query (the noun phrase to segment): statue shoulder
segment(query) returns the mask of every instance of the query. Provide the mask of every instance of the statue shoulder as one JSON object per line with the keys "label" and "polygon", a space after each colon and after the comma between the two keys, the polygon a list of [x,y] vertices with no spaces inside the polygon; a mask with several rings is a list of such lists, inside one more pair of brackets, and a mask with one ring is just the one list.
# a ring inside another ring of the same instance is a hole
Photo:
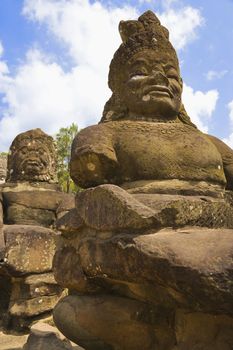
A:
{"label": "statue shoulder", "polygon": [[216,137],[212,135],[205,134],[205,135],[215,146],[221,155],[222,156],[223,164],[227,165],[228,164],[233,164],[233,150],[226,144],[223,141]]}
{"label": "statue shoulder", "polygon": [[206,133],[206,136],[210,139],[217,149],[221,155],[223,164],[223,167],[225,175],[227,182],[226,189],[231,190],[233,190],[233,150],[227,145],[222,141],[216,137],[211,135],[207,135]]}

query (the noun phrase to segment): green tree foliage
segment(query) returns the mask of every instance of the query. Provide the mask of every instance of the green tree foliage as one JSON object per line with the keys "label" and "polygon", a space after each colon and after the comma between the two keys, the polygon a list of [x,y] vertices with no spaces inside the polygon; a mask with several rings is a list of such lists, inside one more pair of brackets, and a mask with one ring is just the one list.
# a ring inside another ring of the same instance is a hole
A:
{"label": "green tree foliage", "polygon": [[3,157],[5,156],[6,158],[8,156],[8,152],[0,152],[0,156],[4,156]]}
{"label": "green tree foliage", "polygon": [[78,131],[78,126],[74,123],[72,123],[69,127],[61,128],[60,129],[55,138],[56,140],[57,147],[58,167],[58,172],[57,172],[59,184],[64,192],[75,192],[79,189],[77,187],[72,180],[70,176],[69,166],[71,154],[71,148],[72,142],[74,138]]}

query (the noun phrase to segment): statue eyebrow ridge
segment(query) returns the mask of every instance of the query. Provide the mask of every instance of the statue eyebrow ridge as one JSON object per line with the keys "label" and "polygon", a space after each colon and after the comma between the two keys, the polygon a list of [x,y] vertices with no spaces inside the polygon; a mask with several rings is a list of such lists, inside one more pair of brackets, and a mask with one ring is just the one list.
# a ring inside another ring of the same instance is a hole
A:
{"label": "statue eyebrow ridge", "polygon": [[137,60],[132,63],[129,62],[129,64],[131,64],[133,66],[143,63],[144,64],[149,65],[149,63],[147,59],[143,58],[138,58]]}

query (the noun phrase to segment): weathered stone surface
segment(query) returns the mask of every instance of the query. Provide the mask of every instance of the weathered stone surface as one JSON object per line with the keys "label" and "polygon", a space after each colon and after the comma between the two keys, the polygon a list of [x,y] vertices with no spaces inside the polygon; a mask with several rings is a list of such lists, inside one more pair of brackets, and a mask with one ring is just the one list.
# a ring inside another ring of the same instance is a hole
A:
{"label": "weathered stone surface", "polygon": [[87,350],[102,349],[106,350],[117,349],[137,350],[146,349],[154,349],[156,345],[160,344],[161,349],[168,349],[175,344],[175,336],[168,323],[162,325],[158,323],[152,308],[148,308],[148,305],[135,300],[131,300],[120,297],[105,295],[99,296],[69,296],[62,300],[54,309],[54,319],[58,327],[68,338],[84,347]]}
{"label": "weathered stone surface", "polygon": [[6,182],[22,182],[22,181],[39,182],[37,181],[52,183],[57,182],[56,173],[56,158],[54,142],[53,138],[45,133],[40,129],[32,129],[16,136],[10,147],[10,151],[8,156],[7,177]]}
{"label": "weathered stone surface", "polygon": [[132,229],[140,229],[156,224],[156,219],[154,218],[154,214],[152,210],[136,200],[130,195],[128,193],[117,186],[111,185],[102,185],[79,193],[76,197],[76,207],[77,211],[87,226],[101,230],[115,230],[131,228]]}
{"label": "weathered stone surface", "polygon": [[198,313],[191,313],[187,311],[183,310],[178,310],[176,314],[176,330],[177,346],[172,350],[193,350],[197,349],[210,350],[229,350],[232,348],[233,340],[233,319],[227,316],[223,315],[218,315]]}
{"label": "weathered stone surface", "polygon": [[3,194],[4,205],[9,206],[15,204],[22,205],[29,208],[52,210],[56,211],[61,202],[68,198],[67,194],[57,190],[55,186],[54,190],[52,186],[50,189],[43,188],[35,188],[32,186],[28,185],[26,189],[19,185],[14,187],[16,188],[10,187],[4,187]]}
{"label": "weathered stone surface", "polygon": [[2,194],[0,194],[0,262],[2,258],[2,250],[3,250],[5,246],[5,242],[3,232],[3,207],[2,198]]}
{"label": "weathered stone surface", "polygon": [[[36,318],[48,316],[62,293],[62,289],[54,280],[52,272],[52,261],[55,250],[56,232],[50,229],[54,227],[57,216],[57,210],[61,203],[66,200],[71,202],[70,196],[62,192],[57,184],[55,144],[52,138],[39,129],[34,129],[18,135],[12,143],[8,157],[7,183],[1,185],[0,230],[0,273],[2,285],[0,296],[2,303],[0,320],[5,328],[25,331]],[[2,213],[2,205],[4,209],[4,219]],[[5,225],[2,232],[3,221]],[[67,204],[66,208],[71,206]]]}
{"label": "weathered stone surface", "polygon": [[[173,303],[173,307],[178,304],[196,311],[222,313],[232,315],[233,305],[233,283],[231,278],[233,267],[233,255],[232,230],[223,229],[189,228],[175,230],[165,229],[151,234],[134,236],[122,234],[111,239],[103,240],[94,238],[84,239],[79,245],[78,254],[74,248],[68,248],[60,252],[61,255],[57,262],[65,261],[62,270],[64,276],[69,272],[71,289],[75,289],[75,281],[78,289],[79,275],[76,281],[74,266],[71,262],[76,260],[78,266],[78,261],[86,278],[97,278],[105,282],[109,281],[114,283],[123,282],[134,284],[164,287],[160,292],[168,295]],[[146,299],[155,304],[158,297],[158,293],[154,295],[149,292]],[[64,277],[64,285],[69,285]],[[62,273],[59,278],[62,279]]]}
{"label": "weathered stone surface", "polygon": [[[14,286],[16,293],[19,292],[21,299],[25,298],[26,299],[38,298],[39,297],[58,294],[62,292],[62,290],[60,286],[58,286],[54,278],[54,276],[52,272],[49,273],[30,275],[26,277],[13,278]],[[18,299],[17,298],[16,294],[14,297],[14,290],[12,294],[12,299],[14,300]]]}
{"label": "weathered stone surface", "polygon": [[84,292],[93,293],[97,292],[101,289],[97,284],[93,283],[91,279],[88,279],[82,268],[79,255],[77,249],[72,246],[68,246],[62,248],[56,252],[53,263],[53,270],[55,278],[59,285],[64,288],[68,288],[71,290],[75,290],[80,292]]}
{"label": "weathered stone surface", "polygon": [[58,329],[44,322],[39,321],[33,325],[30,329],[30,334],[28,340],[23,349],[30,350],[55,350],[59,349],[63,350],[67,349],[82,350],[84,349],[72,343],[66,339],[62,333],[58,331]]}
{"label": "weathered stone surface", "polygon": [[52,230],[38,226],[22,225],[4,225],[4,235],[6,244],[4,262],[5,269],[7,269],[12,276],[21,275],[31,273],[42,273],[51,271],[52,261],[55,250],[55,243],[56,233]]}
{"label": "weathered stone surface", "polygon": [[71,194],[67,194],[63,193],[64,196],[63,199],[58,206],[56,212],[57,218],[59,219],[66,214],[75,207],[75,195]]}
{"label": "weathered stone surface", "polygon": [[221,227],[228,228],[233,228],[233,208],[229,200],[211,197],[209,196],[189,196],[152,194],[133,194],[134,198],[144,205],[146,205],[154,211],[157,221],[161,227],[181,227],[186,225],[201,226],[215,228]]}
{"label": "weathered stone surface", "polygon": [[5,154],[1,154],[0,157],[0,184],[4,183],[6,178],[7,170],[7,155]]}
{"label": "weathered stone surface", "polygon": [[[160,123],[144,121],[135,121],[122,120],[118,121],[113,121],[84,129],[79,133],[74,141],[73,146],[71,165],[71,175],[75,182],[83,187],[87,187],[99,185],[105,183],[111,183],[120,184],[140,180],[153,180],[169,179],[190,180],[212,182],[217,183],[220,187],[224,185],[225,181],[221,157],[216,148],[206,136],[196,129],[188,125],[184,125],[178,122],[172,124],[164,122]],[[113,161],[110,157],[114,157]],[[174,139],[176,140],[175,146]]]}
{"label": "weathered stone surface", "polygon": [[[233,342],[233,319],[224,315],[215,315],[198,312],[194,313],[183,309],[178,309],[175,316],[169,319],[168,314],[164,313],[150,305],[135,300],[106,295],[101,296],[81,296],[79,297],[69,296],[62,300],[56,307],[54,311],[54,317],[59,327],[66,336],[83,345],[86,350],[107,349],[105,350],[118,349],[130,349],[134,350],[141,349],[186,350],[231,350]],[[107,320],[107,332],[106,329],[106,318]]]}
{"label": "weathered stone surface", "polygon": [[[37,297],[37,298],[21,300],[19,299],[16,301],[10,302],[8,310],[10,317],[13,316],[20,318],[22,317],[23,319],[37,316],[53,310],[54,306],[55,306],[59,299],[57,295],[45,295],[47,296]],[[16,296],[19,297],[19,295]]]}
{"label": "weathered stone surface", "polygon": [[213,143],[217,148],[221,154],[222,156],[223,163],[225,176],[226,176],[227,184],[226,189],[233,190],[233,164],[232,153],[232,149],[222,141],[219,139],[211,135],[207,135],[207,136]]}
{"label": "weathered stone surface", "polygon": [[[47,343],[47,347],[43,348],[46,350],[52,350],[52,343],[48,342],[49,338],[48,336],[52,334],[59,340],[60,340],[60,343],[56,342],[58,343],[60,347],[62,345],[66,348],[68,349],[83,350],[81,347],[69,341],[64,336],[58,329],[42,321],[40,321],[32,325],[32,326],[30,330],[30,337],[31,335],[35,336],[34,339],[38,338],[34,344],[37,348],[40,344],[40,346],[44,343],[45,346]],[[31,343],[31,339],[30,339],[28,343]],[[42,350],[41,346],[38,349]],[[54,350],[57,349],[55,346]],[[36,348],[32,348],[33,350]],[[60,349],[59,347],[57,348]]]}
{"label": "weathered stone surface", "polygon": [[182,85],[177,56],[169,40],[169,33],[151,11],[147,11],[135,21],[120,22],[120,32],[123,43],[115,54],[110,66],[109,85],[113,93],[106,105],[100,124],[86,128],[77,135],[73,143],[70,167],[74,181],[83,187],[100,186],[88,189],[76,196],[76,210],[63,218],[64,225],[54,260],[55,277],[60,284],[69,288],[70,295],[58,303],[54,312],[54,318],[57,325],[67,336],[88,350],[128,350],[132,349],[169,350],[231,350],[233,342],[233,246],[232,242],[233,226],[233,200],[231,191],[225,192],[225,187],[231,190],[233,175],[233,151],[220,141],[199,131],[190,120],[181,101]]}
{"label": "weathered stone surface", "polygon": [[0,327],[2,327],[4,322],[4,318],[6,318],[6,315],[8,311],[8,306],[9,304],[11,291],[12,287],[11,280],[9,276],[1,276],[1,273],[0,275]]}
{"label": "weathered stone surface", "polygon": [[222,188],[217,185],[218,184],[203,182],[205,181],[196,181],[192,180],[188,181],[175,179],[168,180],[152,180],[154,181],[146,180],[141,180],[133,182],[126,182],[120,186],[124,189],[129,193],[134,194],[160,194],[177,195],[196,196],[194,195],[203,196],[208,196],[220,198],[223,198],[223,193]]}
{"label": "weathered stone surface", "polygon": [[27,350],[73,350],[84,350],[84,349],[72,343],[65,338],[58,330],[58,329],[44,322],[40,321],[33,325],[30,329],[30,335],[19,336],[5,335],[0,332],[0,350],[12,350],[18,348],[20,345],[20,349]]}
{"label": "weathered stone surface", "polygon": [[49,314],[62,294],[62,288],[56,284],[52,271],[52,261],[55,250],[55,245],[56,233],[52,230],[38,226],[22,225],[4,225],[5,248],[2,251],[2,260],[0,266],[0,278],[1,286],[0,291],[1,311],[0,321],[5,328],[17,330],[26,330],[37,317],[42,317]]}
{"label": "weathered stone surface", "polygon": [[56,220],[57,210],[61,203],[67,201],[74,202],[74,196],[62,192],[58,189],[56,184],[47,184],[47,186],[36,186],[32,184],[24,183],[15,184],[11,183],[9,187],[7,183],[2,190],[5,211],[4,222],[7,224],[34,225],[41,225],[47,227],[52,226]]}
{"label": "weathered stone surface", "polygon": [[29,336],[26,344],[24,345],[23,350],[45,350],[43,349],[50,350],[72,350],[73,348],[69,342],[67,341],[62,341],[57,337],[55,333],[50,332],[46,332],[42,333],[43,332],[37,333],[39,332],[32,331],[32,332]]}
{"label": "weathered stone surface", "polygon": [[88,227],[101,231],[119,232],[123,229],[134,233],[146,228],[175,227],[180,227],[188,225],[211,227],[220,227],[233,228],[233,208],[230,202],[220,198],[215,198],[207,196],[192,196],[149,194],[130,194],[121,188],[114,185],[100,185],[77,194],[76,199],[76,210],[72,211],[60,221],[58,221],[57,228],[67,232],[74,232],[79,230],[84,224]]}
{"label": "weathered stone surface", "polygon": [[[197,343],[200,349],[226,350],[230,349],[227,344],[233,344],[233,335],[232,331],[233,323],[233,285],[232,281],[233,259],[232,230],[221,229],[217,230],[202,228],[187,227],[182,229],[164,229],[158,232],[145,235],[132,236],[123,234],[106,240],[93,238],[85,239],[80,243],[78,251],[73,248],[65,248],[59,259],[64,261],[62,272],[64,278],[63,283],[73,290],[80,292],[86,292],[87,296],[75,295],[67,297],[56,306],[54,317],[57,326],[68,338],[78,343],[86,349],[123,349],[150,349],[179,350],[196,350]],[[130,306],[133,298],[135,305],[135,315],[143,303],[145,308],[142,319],[138,320],[140,324],[140,332],[134,324]],[[103,289],[101,294],[96,295],[84,285],[80,287],[80,270],[85,278],[87,287],[89,281]],[[128,314],[131,321],[124,323],[124,316]],[[150,332],[144,334],[143,327],[149,327]],[[128,340],[130,333],[132,341]],[[140,341],[144,343],[143,348]]]}
{"label": "weathered stone surface", "polygon": [[38,315],[49,311],[53,309],[63,291],[61,287],[55,282],[54,278],[53,273],[43,274],[33,275],[26,277],[17,278],[13,278],[11,282],[12,286],[9,304],[8,308],[8,312],[13,316],[30,317]]}
{"label": "weathered stone surface", "polygon": [[22,205],[13,204],[7,208],[5,219],[5,223],[9,225],[39,225],[47,227],[51,227],[54,223],[56,219],[55,213],[54,212],[50,210],[40,209],[29,208]]}
{"label": "weathered stone surface", "polygon": [[68,233],[77,232],[82,226],[83,228],[84,223],[83,219],[80,216],[76,208],[73,208],[65,214],[60,217],[56,222],[56,228],[64,234]]}
{"label": "weathered stone surface", "polygon": [[218,184],[221,188],[226,182],[224,170],[228,181],[232,181],[233,152],[198,130],[190,120],[181,101],[182,85],[178,60],[175,51],[170,42],[168,32],[152,12],[147,11],[136,21],[120,21],[120,32],[123,42],[115,54],[110,65],[109,78],[109,86],[113,93],[110,99],[106,104],[100,125],[91,126],[81,131],[76,137],[72,146],[71,169],[71,175],[76,183],[85,188],[106,183],[120,184],[143,180],[157,180],[174,179],[192,181],[201,181]]}

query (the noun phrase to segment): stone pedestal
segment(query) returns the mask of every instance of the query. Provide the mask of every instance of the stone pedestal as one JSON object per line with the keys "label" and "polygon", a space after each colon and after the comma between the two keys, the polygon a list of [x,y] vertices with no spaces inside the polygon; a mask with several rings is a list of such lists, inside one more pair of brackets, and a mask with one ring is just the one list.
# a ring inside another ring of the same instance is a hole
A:
{"label": "stone pedestal", "polygon": [[[82,192],[76,196],[76,207],[57,222],[57,227],[61,232],[53,265],[56,279],[60,285],[69,289],[69,295],[59,302],[54,311],[54,319],[57,326],[67,337],[87,350],[100,349],[115,349],[135,350],[146,349],[173,350],[196,349],[197,343],[200,349],[212,349],[216,350],[229,349],[228,344],[233,344],[233,288],[232,277],[233,265],[232,261],[233,249],[232,237],[233,233],[232,208],[227,200],[213,197],[155,195],[147,194],[130,194],[115,185],[104,185]],[[226,221],[220,221],[223,216]]]}
{"label": "stone pedestal", "polygon": [[61,192],[57,184],[39,183],[30,183],[24,182],[22,183],[7,183],[2,186],[2,196],[4,204],[4,209],[5,213],[4,218],[4,223],[12,225],[16,224],[23,225],[36,225],[48,227],[53,226],[57,216],[57,209],[62,202],[70,201],[73,197],[72,195]]}
{"label": "stone pedestal", "polygon": [[2,325],[7,328],[11,328],[21,330],[26,329],[36,318],[48,316],[62,294],[63,290],[62,287],[58,286],[54,278],[52,271],[52,260],[54,255],[56,243],[56,233],[51,229],[38,226],[22,225],[5,225],[3,229],[5,245],[2,255],[2,262],[0,268],[1,283],[0,296],[2,300],[1,307],[2,308],[1,317]]}

